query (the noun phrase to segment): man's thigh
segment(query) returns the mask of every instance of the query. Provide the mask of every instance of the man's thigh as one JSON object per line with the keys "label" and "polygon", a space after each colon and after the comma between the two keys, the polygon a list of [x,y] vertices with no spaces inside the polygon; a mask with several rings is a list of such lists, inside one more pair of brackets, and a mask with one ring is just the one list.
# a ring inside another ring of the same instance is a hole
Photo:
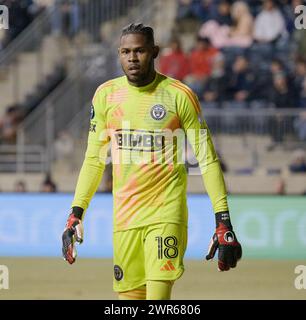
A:
{"label": "man's thigh", "polygon": [[136,228],[129,230],[121,231],[113,233],[113,239],[114,257],[113,255],[114,268],[113,289],[117,292],[122,292],[132,290],[146,284],[145,268],[144,259],[143,234],[144,228]]}
{"label": "man's thigh", "polygon": [[184,273],[184,267],[183,260],[187,244],[187,227],[171,223],[165,223],[148,226],[146,229],[144,246],[145,262],[146,280],[176,280]]}

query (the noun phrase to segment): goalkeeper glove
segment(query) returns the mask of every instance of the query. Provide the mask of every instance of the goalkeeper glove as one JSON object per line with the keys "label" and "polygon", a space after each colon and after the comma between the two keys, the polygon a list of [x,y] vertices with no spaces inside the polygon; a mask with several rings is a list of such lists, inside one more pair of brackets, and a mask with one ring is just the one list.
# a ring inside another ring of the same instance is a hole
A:
{"label": "goalkeeper glove", "polygon": [[210,243],[206,260],[212,260],[218,248],[218,271],[226,271],[231,268],[235,268],[238,260],[242,258],[242,249],[240,244],[237,239],[232,227],[230,220],[229,212],[221,212],[216,214],[216,231],[213,236]]}
{"label": "goalkeeper glove", "polygon": [[67,220],[64,231],[62,235],[62,252],[64,260],[68,261],[72,265],[75,261],[77,254],[75,246],[75,242],[82,243],[83,241],[83,227],[82,220],[83,209],[79,207],[73,207],[71,212]]}

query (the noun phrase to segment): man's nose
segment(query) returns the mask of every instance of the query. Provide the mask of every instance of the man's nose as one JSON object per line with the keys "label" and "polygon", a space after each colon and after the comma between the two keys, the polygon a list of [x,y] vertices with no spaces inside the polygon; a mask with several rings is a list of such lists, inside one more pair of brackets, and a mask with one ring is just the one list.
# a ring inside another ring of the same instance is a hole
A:
{"label": "man's nose", "polygon": [[138,61],[138,57],[136,52],[131,52],[129,56],[129,60],[130,62],[137,61]]}

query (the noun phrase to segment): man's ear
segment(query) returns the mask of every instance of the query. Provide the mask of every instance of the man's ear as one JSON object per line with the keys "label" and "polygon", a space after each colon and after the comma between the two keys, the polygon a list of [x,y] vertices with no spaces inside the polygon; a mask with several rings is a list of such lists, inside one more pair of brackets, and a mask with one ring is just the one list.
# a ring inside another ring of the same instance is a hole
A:
{"label": "man's ear", "polygon": [[154,46],[153,49],[153,58],[156,59],[158,55],[160,50],[159,46]]}

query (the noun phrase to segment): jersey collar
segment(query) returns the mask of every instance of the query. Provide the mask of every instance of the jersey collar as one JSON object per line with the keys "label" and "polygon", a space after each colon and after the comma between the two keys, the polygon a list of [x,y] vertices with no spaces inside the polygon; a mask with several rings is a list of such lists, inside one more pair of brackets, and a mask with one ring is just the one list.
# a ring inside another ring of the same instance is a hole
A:
{"label": "jersey collar", "polygon": [[130,89],[136,92],[140,92],[151,91],[156,86],[158,82],[159,76],[158,72],[156,72],[154,80],[150,83],[145,86],[138,87],[134,86],[132,86],[128,81],[126,76],[125,79],[125,80],[129,88]]}

